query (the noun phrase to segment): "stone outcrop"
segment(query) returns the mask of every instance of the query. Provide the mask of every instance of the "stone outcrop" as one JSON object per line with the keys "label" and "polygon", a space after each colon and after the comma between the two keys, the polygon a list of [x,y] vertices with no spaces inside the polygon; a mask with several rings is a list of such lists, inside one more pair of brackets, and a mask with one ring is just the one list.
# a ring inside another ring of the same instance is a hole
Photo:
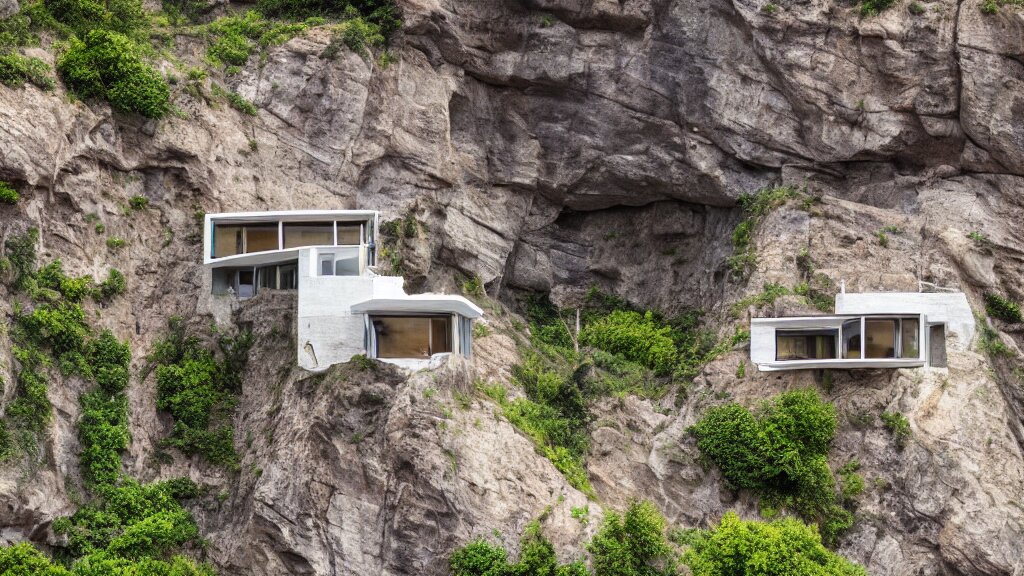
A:
{"label": "stone outcrop", "polygon": [[[239,74],[205,80],[201,96],[178,83],[172,99],[181,113],[153,123],[112,111],[103,103],[71,102],[65,92],[0,86],[0,180],[12,182],[24,198],[15,206],[0,205],[0,241],[34,224],[42,233],[41,260],[61,258],[69,273],[102,275],[113,265],[129,275],[129,295],[100,312],[98,323],[132,342],[136,369],[171,315],[249,324],[259,335],[236,422],[243,467],[237,476],[182,458],[156,457],[168,425],[155,410],[151,381],[132,382],[129,472],[145,479],[187,474],[213,488],[193,509],[211,543],[208,557],[226,574],[444,574],[447,553],[468,539],[498,530],[509,540],[550,505],[544,526],[565,559],[591,534],[604,506],[619,507],[633,497],[652,498],[678,525],[705,526],[729,507],[756,516],[756,502],[725,490],[716,471],[703,468],[685,430],[708,405],[730,398],[750,405],[780,390],[817,383],[808,375],[735,376],[746,352],[737,349],[710,365],[682,399],[603,401],[593,431],[590,473],[600,499],[585,527],[568,513],[586,502],[473,388],[474,379],[506,380],[516,347],[517,323],[493,306],[491,335],[478,339],[474,363],[407,377],[386,369],[347,365],[316,376],[294,369],[291,303],[262,297],[232,312],[202,291],[196,212],[305,208],[373,208],[389,219],[412,215],[422,225],[401,243],[409,283],[420,289],[457,290],[463,276],[480,276],[492,298],[508,302],[517,291],[544,291],[567,303],[593,285],[669,314],[700,306],[725,333],[743,322],[728,315],[729,304],[773,281],[792,287],[801,278],[795,257],[805,248],[818,270],[851,290],[912,290],[933,286],[963,289],[980,312],[982,292],[993,290],[1023,300],[1024,147],[1021,92],[1024,11],[1008,5],[992,16],[981,13],[979,0],[923,2],[920,15],[901,5],[864,19],[853,4],[816,0],[777,4],[739,0],[401,0],[406,25],[389,47],[396,60],[387,66],[344,50],[332,60],[323,57],[331,32],[317,27],[251,61]],[[1021,574],[1024,390],[1014,369],[972,351],[950,356],[950,373],[860,372],[836,376],[828,395],[844,419],[832,455],[835,469],[856,457],[869,484],[854,527],[838,548],[876,574]],[[50,389],[55,421],[33,470],[0,467],[0,539],[47,541],[50,520],[75,508],[77,396],[84,383],[56,378]],[[780,209],[763,220],[754,236],[760,262],[748,281],[730,281],[727,266],[739,196],[776,183],[796,186],[821,201]],[[883,410],[900,410],[910,418],[914,440],[900,453],[874,418]],[[211,97],[210,81],[225,84],[259,106],[257,117],[244,116]],[[204,50],[200,39],[181,35],[174,50],[183,61],[198,63]],[[13,382],[9,342],[0,330],[0,377]],[[123,208],[136,193],[150,199],[148,210],[129,213]],[[1006,327],[1008,345],[1024,345],[1019,327]],[[47,42],[26,52],[53,62]],[[793,298],[779,301],[780,310],[807,310]],[[105,246],[108,235],[128,241],[120,252]],[[0,286],[0,315],[13,313]],[[895,226],[884,247],[875,234]],[[974,230],[986,235],[982,245],[965,237]]]}

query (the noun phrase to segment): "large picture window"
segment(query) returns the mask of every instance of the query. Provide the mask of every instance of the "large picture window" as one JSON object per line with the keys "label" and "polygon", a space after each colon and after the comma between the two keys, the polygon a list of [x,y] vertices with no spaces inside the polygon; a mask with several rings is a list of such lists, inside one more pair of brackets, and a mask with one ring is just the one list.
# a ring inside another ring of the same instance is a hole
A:
{"label": "large picture window", "polygon": [[393,358],[426,359],[434,354],[452,351],[451,321],[450,316],[417,316],[413,317],[391,316],[373,316],[372,321],[376,339],[378,358]]}
{"label": "large picture window", "polygon": [[836,348],[837,330],[778,330],[776,334],[776,360],[785,360],[836,359]]}
{"label": "large picture window", "polygon": [[842,328],[842,338],[843,342],[842,349],[844,359],[861,359],[861,319],[857,318],[843,323]]}
{"label": "large picture window", "polygon": [[903,318],[901,321],[901,358],[920,358],[920,321],[916,318]]}
{"label": "large picture window", "polygon": [[284,249],[312,246],[334,245],[334,225],[332,221],[325,223],[286,223],[283,225],[284,239]]}

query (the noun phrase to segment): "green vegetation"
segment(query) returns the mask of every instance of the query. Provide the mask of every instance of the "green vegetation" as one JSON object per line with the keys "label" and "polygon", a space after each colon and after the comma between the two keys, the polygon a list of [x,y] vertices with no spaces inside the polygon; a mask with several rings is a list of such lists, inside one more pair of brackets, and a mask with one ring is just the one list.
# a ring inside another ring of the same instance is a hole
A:
{"label": "green vegetation", "polygon": [[863,477],[856,472],[860,469],[860,462],[856,459],[849,462],[839,470],[841,493],[844,504],[848,506],[854,506],[857,498],[863,493],[865,486]]}
{"label": "green vegetation", "polygon": [[82,40],[71,38],[68,49],[58,59],[57,68],[68,87],[79,97],[85,99],[95,98],[106,99],[115,107],[126,112],[137,113],[149,118],[161,118],[170,110],[169,89],[165,80],[151,67],[143,62],[138,46],[127,36],[108,30],[91,30]]}
{"label": "green vegetation", "polygon": [[492,544],[483,539],[478,539],[455,551],[450,558],[450,566],[453,576],[515,576],[524,575],[582,576],[588,573],[581,561],[559,566],[552,544],[542,534],[539,522],[535,521],[527,525],[525,532],[520,541],[520,552],[518,561],[514,563],[509,562],[508,553],[502,546]]}
{"label": "green vegetation", "polygon": [[116,237],[111,237],[106,240],[106,244],[108,248],[114,250],[118,250],[124,247],[127,243],[124,239]]}
{"label": "green vegetation", "polygon": [[867,576],[866,570],[827,550],[816,530],[792,518],[787,518],[768,523],[741,520],[734,512],[727,512],[717,527],[691,538],[691,547],[683,557],[683,562],[689,566],[694,576],[727,576],[740,575],[751,576],[800,575],[829,576]]}
{"label": "green vegetation", "polygon": [[1001,7],[1008,5],[1015,6],[1024,6],[1024,0],[985,0],[980,7],[980,10],[984,13],[989,15],[998,13]]}
{"label": "green vegetation", "polygon": [[786,508],[808,520],[817,522],[825,539],[830,542],[852,525],[852,514],[837,503],[835,483],[827,461],[827,454],[837,426],[835,409],[810,389],[783,393],[766,402],[755,412],[735,403],[712,408],[690,429],[704,458],[718,466],[732,488],[752,490],[760,495],[764,504],[774,509]]}
{"label": "green vegetation", "polygon": [[258,113],[258,109],[254,104],[237,93],[233,91],[227,90],[216,84],[212,84],[212,91],[214,96],[222,97],[226,99],[231,107],[249,116],[256,116]]}
{"label": "green vegetation", "polygon": [[889,8],[895,4],[896,0],[862,0],[859,10],[861,17],[868,17],[876,15]]}
{"label": "green vegetation", "polygon": [[926,12],[926,8],[918,2],[914,1],[908,5],[908,11],[912,14],[916,16],[922,15]]}
{"label": "green vegetation", "polygon": [[[481,391],[499,403],[508,420],[533,440],[539,449],[566,477],[571,485],[593,497],[583,460],[589,446],[588,426],[591,420],[588,402],[605,396],[634,394],[646,397],[661,397],[675,384],[683,392],[705,364],[747,338],[747,332],[739,331],[723,340],[701,326],[701,313],[692,312],[667,320],[655,313],[638,311],[623,300],[591,289],[578,309],[558,309],[545,295],[529,295],[523,302],[531,333],[529,345],[521,348],[523,362],[512,369],[513,381],[525,391],[525,396],[510,401],[502,386],[477,385]],[[580,334],[575,333],[577,311],[580,319]],[[400,225],[391,224],[388,228],[405,229]]]}
{"label": "green vegetation", "polygon": [[762,7],[761,11],[767,14],[771,15],[777,12],[778,8],[776,4],[769,2]]}
{"label": "green vegetation", "polygon": [[205,346],[198,337],[186,334],[182,318],[170,318],[167,335],[155,345],[149,360],[155,367],[158,409],[166,411],[174,418],[174,429],[164,443],[177,448],[187,455],[199,454],[211,463],[238,469],[238,456],[234,448],[234,432],[231,422],[231,414],[241,388],[241,376],[248,359],[248,352],[254,340],[250,332],[243,332],[234,336],[219,334],[216,338],[216,349]]}
{"label": "green vegetation", "polygon": [[18,88],[28,82],[45,91],[53,90],[55,86],[55,81],[52,75],[50,66],[39,58],[23,56],[15,52],[0,53],[0,83],[13,88]]}
{"label": "green vegetation", "polygon": [[360,18],[373,27],[384,37],[388,37],[401,27],[401,14],[393,0],[258,0],[257,10],[269,17],[280,17],[299,20],[312,17],[335,18],[350,20],[356,18]]}
{"label": "green vegetation", "polygon": [[1022,315],[1019,305],[999,294],[990,292],[984,294],[985,308],[988,315],[1004,322],[1014,324],[1024,322],[1024,315]]}
{"label": "green vegetation", "polygon": [[982,233],[978,231],[973,231],[966,234],[967,238],[971,239],[977,247],[981,247],[982,248],[986,247],[991,246],[991,241]]}
{"label": "green vegetation", "polygon": [[677,351],[675,343],[671,337],[671,327],[656,323],[650,310],[644,314],[633,311],[617,310],[606,316],[588,324],[580,334],[581,342],[613,354],[618,354],[630,361],[636,362],[653,370],[660,375],[669,374],[677,361]]}
{"label": "green vegetation", "polygon": [[1007,345],[1003,341],[998,332],[989,325],[984,319],[978,318],[977,324],[979,328],[979,349],[991,356],[1002,356],[1009,357],[1014,355],[1013,350]]}
{"label": "green vegetation", "polygon": [[756,249],[753,243],[753,235],[759,222],[772,210],[782,205],[798,195],[797,189],[789,186],[782,186],[773,188],[765,188],[753,194],[743,193],[738,200],[744,215],[743,219],[734,230],[732,237],[733,247],[733,254],[727,262],[734,277],[739,278],[745,278],[756,267],[757,261]]}
{"label": "green vegetation", "polygon": [[912,434],[909,421],[901,412],[883,412],[880,417],[885,427],[891,434],[898,448],[902,450],[906,446],[907,442]]}
{"label": "green vegetation", "polygon": [[0,203],[7,204],[15,204],[20,200],[20,196],[16,190],[8,183],[0,180]]}
{"label": "green vegetation", "polygon": [[244,13],[222,17],[212,22],[204,28],[209,43],[206,54],[208,62],[215,66],[244,66],[252,54],[270,47],[281,44],[309,28],[310,23],[287,23],[266,19],[259,11],[248,11]]}
{"label": "green vegetation", "polygon": [[133,195],[129,200],[129,207],[134,210],[142,210],[148,207],[149,201],[146,197],[139,195]]}
{"label": "green vegetation", "polygon": [[772,522],[743,521],[733,512],[726,513],[718,525],[709,530],[691,529],[667,531],[667,522],[650,502],[632,502],[623,514],[609,510],[598,532],[587,546],[592,570],[581,560],[562,565],[558,564],[551,544],[543,535],[538,521],[530,523],[520,541],[520,553],[517,562],[510,562],[508,550],[481,537],[454,552],[449,560],[453,576],[681,576],[686,573],[695,576],[867,576],[864,569],[826,549],[817,530],[791,517]]}

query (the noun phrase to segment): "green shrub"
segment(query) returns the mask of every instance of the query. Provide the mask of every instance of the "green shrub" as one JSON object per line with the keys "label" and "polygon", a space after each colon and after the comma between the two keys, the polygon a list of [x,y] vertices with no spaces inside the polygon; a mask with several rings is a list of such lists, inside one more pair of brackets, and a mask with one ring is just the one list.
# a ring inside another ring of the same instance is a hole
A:
{"label": "green shrub", "polygon": [[587,344],[606,351],[623,355],[627,359],[643,364],[660,374],[671,373],[677,358],[676,345],[670,336],[671,328],[656,323],[650,311],[642,315],[636,312],[624,311],[615,311],[604,318],[587,325],[580,334],[580,339]]}
{"label": "green shrub", "polygon": [[824,548],[817,530],[789,517],[769,523],[742,520],[733,512],[727,512],[717,526],[692,540],[692,547],[683,555],[683,562],[689,566],[693,576],[774,575],[867,576],[865,569]]}
{"label": "green shrub", "polygon": [[1024,322],[1024,315],[1022,315],[1019,305],[1004,297],[998,294],[989,292],[984,295],[986,311],[989,316],[1008,323],[1019,323]]}
{"label": "green shrub", "polygon": [[16,190],[8,183],[0,180],[0,203],[9,204],[15,204],[20,200],[20,196]]}
{"label": "green shrub", "polygon": [[842,500],[845,504],[852,505],[856,499],[863,493],[865,486],[863,478],[857,471],[860,467],[859,461],[853,460],[845,465],[839,470]]}
{"label": "green shrub", "polygon": [[45,91],[53,90],[55,86],[55,81],[51,75],[51,68],[45,61],[34,57],[26,57],[14,52],[0,54],[0,83],[13,88],[20,88],[26,81]]}
{"label": "green shrub", "polygon": [[924,14],[926,12],[926,8],[918,2],[914,1],[908,5],[908,11],[915,16]]}
{"label": "green shrub", "polygon": [[207,35],[210,41],[207,51],[207,59],[216,66],[231,66],[240,67],[246,65],[250,56],[259,49],[280,44],[307,29],[308,25],[304,23],[284,23],[266,19],[257,11],[250,10],[243,14],[221,17],[206,26]]}
{"label": "green shrub", "polygon": [[123,295],[127,289],[127,284],[125,276],[118,269],[111,268],[108,272],[108,276],[98,287],[98,295],[101,300],[109,300],[117,296]]}
{"label": "green shrub", "polygon": [[860,13],[861,17],[867,17],[876,15],[887,9],[895,4],[896,0],[863,0],[860,5]]}
{"label": "green shrub", "polygon": [[82,99],[98,98],[106,99],[115,107],[125,112],[136,113],[149,118],[162,118],[170,109],[169,88],[165,80],[151,67],[143,62],[136,44],[129,38],[119,33],[106,30],[91,30],[82,40],[71,38],[68,49],[58,58],[57,68],[69,89]]}
{"label": "green shrub", "polygon": [[321,17],[351,19],[361,17],[378,28],[383,36],[388,37],[401,27],[400,11],[393,0],[258,0],[257,10],[269,17],[282,17],[300,20],[312,17]]}
{"label": "green shrub", "polygon": [[218,340],[218,354],[206,347],[194,336],[186,336],[181,318],[171,318],[167,336],[155,344],[150,359],[156,366],[157,396],[157,408],[171,414],[174,419],[174,429],[165,444],[178,448],[185,454],[200,454],[212,463],[237,468],[238,456],[234,449],[234,437],[230,422],[230,414],[235,405],[241,385],[241,378],[253,340],[251,333],[244,332],[234,336],[222,335]]}
{"label": "green shrub", "polygon": [[111,237],[106,240],[106,244],[108,248],[114,250],[118,250],[123,247],[127,245],[127,243],[124,239],[116,237]]}
{"label": "green shrub", "polygon": [[883,412],[880,417],[885,427],[890,433],[896,443],[898,448],[902,450],[906,445],[912,433],[908,419],[901,412]]}
{"label": "green shrub", "polygon": [[109,395],[101,390],[84,393],[80,399],[82,406],[82,417],[79,423],[79,439],[82,445],[80,456],[80,462],[86,482],[91,485],[113,485],[120,476],[121,462],[120,454],[127,448],[129,440],[127,397],[123,394]]}
{"label": "green shrub", "polygon": [[773,507],[786,507],[808,519],[818,521],[824,536],[831,541],[844,529],[852,524],[852,515],[837,505],[835,483],[827,463],[827,454],[837,426],[835,411],[831,404],[822,401],[813,390],[785,392],[762,405],[756,413],[734,403],[710,409],[699,422],[690,429],[704,458],[717,465],[728,482],[735,488],[756,491]]}
{"label": "green shrub", "polygon": [[490,543],[483,539],[476,539],[451,554],[449,565],[453,576],[526,576],[530,575],[563,576],[583,576],[588,574],[583,564],[579,562],[559,566],[552,544],[542,534],[539,523],[535,521],[528,524],[520,543],[519,559],[515,564],[508,562],[508,552],[501,546]]}
{"label": "green shrub", "polygon": [[5,250],[14,275],[14,288],[21,290],[26,289],[35,272],[37,263],[36,248],[39,238],[38,229],[33,227],[28,229],[24,234],[10,236],[5,243]]}
{"label": "green shrub", "polygon": [[149,201],[146,197],[139,195],[133,195],[129,200],[129,205],[131,209],[136,210],[141,210],[145,209],[149,205]]}
{"label": "green shrub", "polygon": [[675,574],[673,552],[666,538],[666,521],[659,511],[649,501],[632,502],[623,515],[610,511],[606,514],[600,529],[588,546],[595,576],[651,576]]}

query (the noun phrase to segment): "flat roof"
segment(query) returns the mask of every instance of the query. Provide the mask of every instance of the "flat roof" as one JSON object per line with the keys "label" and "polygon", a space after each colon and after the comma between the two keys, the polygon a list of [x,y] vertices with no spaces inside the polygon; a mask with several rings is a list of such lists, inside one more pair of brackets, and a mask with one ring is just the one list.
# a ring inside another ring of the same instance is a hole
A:
{"label": "flat roof", "polygon": [[323,218],[333,220],[368,220],[376,217],[379,212],[372,210],[289,210],[285,211],[230,212],[206,214],[206,220],[214,222],[218,222],[226,220],[236,220],[240,222],[258,222],[295,221],[299,222],[319,219]]}
{"label": "flat roof", "polygon": [[472,302],[462,296],[439,294],[416,294],[398,298],[379,298],[366,300],[352,305],[351,310],[356,313],[383,313],[387,314],[396,313],[455,313],[470,318],[480,318],[483,314],[483,310]]}

